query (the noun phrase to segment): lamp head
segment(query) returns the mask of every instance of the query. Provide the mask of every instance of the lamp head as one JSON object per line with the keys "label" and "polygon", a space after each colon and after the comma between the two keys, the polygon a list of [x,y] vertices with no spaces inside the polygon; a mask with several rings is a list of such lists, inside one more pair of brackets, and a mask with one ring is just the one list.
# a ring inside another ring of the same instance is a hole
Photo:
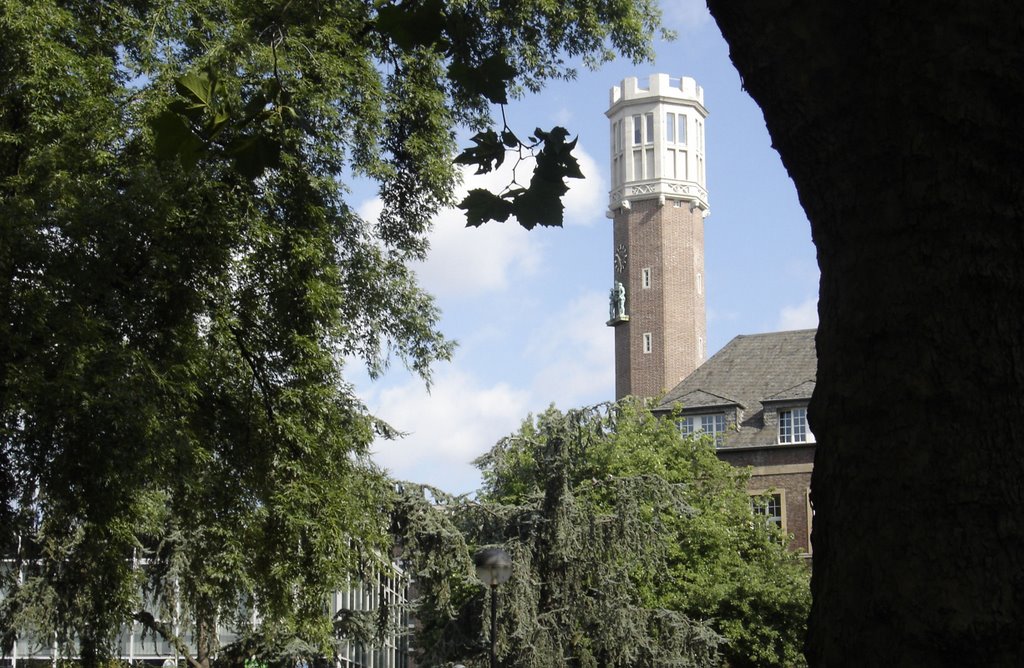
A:
{"label": "lamp head", "polygon": [[505,582],[511,577],[512,569],[512,561],[509,555],[502,548],[491,547],[480,550],[474,557],[476,572],[477,577],[486,585],[490,587],[496,586]]}

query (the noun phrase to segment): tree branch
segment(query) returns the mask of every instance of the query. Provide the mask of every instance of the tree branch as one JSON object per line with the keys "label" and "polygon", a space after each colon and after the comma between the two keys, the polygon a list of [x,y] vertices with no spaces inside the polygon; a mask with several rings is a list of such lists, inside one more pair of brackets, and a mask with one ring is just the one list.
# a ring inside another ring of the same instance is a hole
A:
{"label": "tree branch", "polygon": [[168,624],[155,619],[153,615],[147,611],[144,610],[134,613],[133,618],[152,631],[158,634],[168,642],[174,646],[177,652],[181,654],[192,668],[204,668],[200,662],[193,658],[187,646],[181,638],[173,632],[172,627]]}

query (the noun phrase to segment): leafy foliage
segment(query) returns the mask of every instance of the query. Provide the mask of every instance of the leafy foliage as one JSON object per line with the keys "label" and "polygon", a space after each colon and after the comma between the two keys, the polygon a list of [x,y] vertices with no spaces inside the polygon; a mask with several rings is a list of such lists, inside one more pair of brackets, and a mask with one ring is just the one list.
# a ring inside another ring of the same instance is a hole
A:
{"label": "leafy foliage", "polygon": [[428,498],[421,487],[408,488],[396,508],[395,527],[401,537],[402,557],[412,566],[421,598],[417,603],[419,660],[429,665],[460,661],[468,666],[485,666],[487,640],[480,631],[489,627],[489,607],[484,604],[486,591],[472,573],[470,551],[489,544],[501,543],[513,558],[513,579],[497,589],[499,624],[497,642],[501,665],[535,668],[543,666],[707,666],[717,662],[719,638],[707,625],[658,604],[652,595],[656,579],[669,568],[668,518],[693,512],[683,498],[684,488],[657,476],[639,475],[580,480],[574,477],[575,462],[603,437],[596,412],[574,411],[565,416],[553,411],[496,446],[495,451],[508,447],[519,449],[531,460],[538,484],[521,496],[503,503],[491,498],[480,503],[448,497],[433,490]]}
{"label": "leafy foliage", "polygon": [[506,148],[519,151],[519,164],[524,160],[523,151],[536,161],[528,186],[522,186],[515,180],[499,195],[483,189],[472,189],[458,206],[467,211],[468,226],[478,226],[489,220],[503,222],[513,215],[525,229],[532,229],[539,224],[543,226],[561,226],[563,218],[562,196],[569,190],[563,178],[585,178],[572,152],[577,141],[565,142],[569,132],[557,126],[548,133],[537,128],[529,139],[530,144],[523,144],[506,125],[499,141],[497,133],[491,130],[477,134],[472,140],[478,145],[467,149],[455,159],[456,163],[478,165],[477,173],[486,173],[500,166],[504,161]]}
{"label": "leafy foliage", "polygon": [[[484,595],[471,573],[469,553],[478,546],[500,542],[514,557],[514,579],[499,589],[501,631],[498,639],[508,666],[607,665],[710,665],[719,650],[730,666],[802,666],[801,648],[809,604],[808,568],[784,548],[778,530],[751,516],[745,473],[717,459],[710,441],[681,437],[671,421],[655,418],[642,404],[625,403],[563,413],[553,409],[524,422],[518,433],[502,440],[479,461],[486,482],[478,502],[433,495],[436,507],[417,490],[407,493],[398,509],[398,530],[424,599],[420,603],[423,636],[417,640],[429,665],[458,660],[468,665],[481,651],[480,629],[487,628]],[[713,630],[724,640],[717,650]]]}
{"label": "leafy foliage", "polygon": [[[110,0],[0,0],[0,353],[0,541],[18,568],[4,573],[0,626],[7,646],[18,628],[69,644],[77,638],[84,660],[94,664],[109,652],[117,627],[133,617],[166,636],[173,620],[197,638],[196,666],[208,663],[215,649],[214,625],[258,605],[264,628],[248,630],[329,652],[333,625],[322,616],[322,599],[372,552],[387,548],[382,512],[390,486],[367,456],[370,442],[390,429],[370,416],[345,383],[343,359],[359,359],[376,375],[395,357],[428,380],[431,363],[448,358],[453,347],[437,330],[438,311],[406,265],[425,254],[428,222],[438,207],[452,203],[454,127],[483,128],[489,106],[551,78],[573,76],[565,57],[603,60],[615,49],[635,58],[647,56],[657,14],[650,2],[525,0],[512,6],[436,0],[397,3],[228,0]],[[376,181],[385,207],[376,225],[359,217],[345,199],[346,183],[357,175]]]}

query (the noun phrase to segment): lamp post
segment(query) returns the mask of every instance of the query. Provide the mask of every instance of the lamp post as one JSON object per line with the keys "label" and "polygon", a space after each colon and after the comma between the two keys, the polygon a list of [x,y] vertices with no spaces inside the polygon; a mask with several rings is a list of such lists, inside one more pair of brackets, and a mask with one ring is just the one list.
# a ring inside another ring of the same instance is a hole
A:
{"label": "lamp post", "polygon": [[493,547],[480,550],[474,557],[477,578],[490,588],[491,605],[490,668],[496,668],[496,615],[497,611],[496,598],[496,589],[498,585],[504,583],[511,577],[512,569],[512,562],[510,557],[503,549]]}

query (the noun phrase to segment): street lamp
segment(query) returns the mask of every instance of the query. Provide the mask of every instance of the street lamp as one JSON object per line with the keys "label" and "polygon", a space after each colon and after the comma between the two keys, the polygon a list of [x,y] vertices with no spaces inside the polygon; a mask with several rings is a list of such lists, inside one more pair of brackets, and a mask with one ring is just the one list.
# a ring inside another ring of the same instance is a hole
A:
{"label": "street lamp", "polygon": [[497,611],[496,598],[496,587],[510,579],[512,572],[512,559],[503,549],[493,547],[480,550],[474,557],[477,578],[490,588],[491,604],[490,660],[490,668],[496,668],[496,615]]}

